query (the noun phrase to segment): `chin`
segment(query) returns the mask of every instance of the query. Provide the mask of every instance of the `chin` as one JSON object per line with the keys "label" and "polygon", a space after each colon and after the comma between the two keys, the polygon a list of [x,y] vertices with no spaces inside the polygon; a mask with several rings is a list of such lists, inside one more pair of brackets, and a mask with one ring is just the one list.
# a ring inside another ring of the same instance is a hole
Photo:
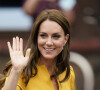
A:
{"label": "chin", "polygon": [[44,56],[42,57],[48,60],[52,60],[56,57],[50,56]]}

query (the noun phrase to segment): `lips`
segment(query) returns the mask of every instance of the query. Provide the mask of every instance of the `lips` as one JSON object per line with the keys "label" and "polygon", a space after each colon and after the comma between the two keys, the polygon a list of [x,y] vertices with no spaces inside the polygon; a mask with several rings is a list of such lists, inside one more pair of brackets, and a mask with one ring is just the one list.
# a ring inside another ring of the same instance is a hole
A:
{"label": "lips", "polygon": [[43,48],[48,52],[55,50],[55,48]]}

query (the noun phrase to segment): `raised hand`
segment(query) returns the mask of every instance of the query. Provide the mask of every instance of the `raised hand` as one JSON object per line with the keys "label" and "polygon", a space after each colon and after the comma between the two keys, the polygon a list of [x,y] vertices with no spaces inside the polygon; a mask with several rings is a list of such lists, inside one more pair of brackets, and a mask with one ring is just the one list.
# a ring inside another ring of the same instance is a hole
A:
{"label": "raised hand", "polygon": [[16,70],[18,72],[23,72],[21,71],[25,68],[29,61],[29,57],[31,49],[29,49],[31,48],[27,49],[25,57],[23,54],[23,39],[18,37],[14,37],[13,40],[12,47],[10,43],[11,42],[7,42],[9,51],[12,64],[12,68]]}

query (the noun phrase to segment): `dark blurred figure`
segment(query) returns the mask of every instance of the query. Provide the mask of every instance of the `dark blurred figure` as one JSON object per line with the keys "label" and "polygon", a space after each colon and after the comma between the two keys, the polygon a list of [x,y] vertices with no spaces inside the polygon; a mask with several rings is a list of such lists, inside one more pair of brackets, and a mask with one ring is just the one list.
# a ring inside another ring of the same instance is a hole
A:
{"label": "dark blurred figure", "polygon": [[59,6],[57,2],[59,1],[57,0],[24,0],[23,9],[24,7],[25,12],[29,15],[33,16],[34,20],[36,18],[39,13],[43,10],[48,9],[57,9],[61,11],[62,11],[61,7]]}
{"label": "dark blurred figure", "polygon": [[[25,11],[28,15],[31,15],[34,19],[35,20],[37,16],[42,10],[49,9],[56,9],[62,11],[68,20],[70,24],[71,23],[72,24],[74,20],[75,16],[75,9],[73,9],[76,7],[72,7],[74,8],[72,9],[68,11],[67,10],[62,8],[59,4],[60,0],[25,0],[23,4],[23,7]],[[64,1],[67,2],[67,1],[68,0]]]}

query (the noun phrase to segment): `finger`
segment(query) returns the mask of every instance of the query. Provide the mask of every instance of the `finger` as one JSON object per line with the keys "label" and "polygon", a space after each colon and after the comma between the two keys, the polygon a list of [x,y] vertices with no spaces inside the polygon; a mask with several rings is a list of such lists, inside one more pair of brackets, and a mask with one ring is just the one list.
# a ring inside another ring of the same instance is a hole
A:
{"label": "finger", "polygon": [[20,51],[23,51],[23,40],[24,39],[20,38]]}
{"label": "finger", "polygon": [[11,45],[10,42],[7,42],[8,47],[9,51],[10,54],[12,51]]}
{"label": "finger", "polygon": [[17,45],[16,49],[19,51],[20,50],[19,47],[19,37],[17,35],[16,40],[16,45]]}
{"label": "finger", "polygon": [[25,57],[29,57],[30,55],[31,49],[29,49],[31,48],[27,49]]}
{"label": "finger", "polygon": [[16,40],[14,36],[13,41],[13,46],[12,47],[15,52],[16,49]]}

